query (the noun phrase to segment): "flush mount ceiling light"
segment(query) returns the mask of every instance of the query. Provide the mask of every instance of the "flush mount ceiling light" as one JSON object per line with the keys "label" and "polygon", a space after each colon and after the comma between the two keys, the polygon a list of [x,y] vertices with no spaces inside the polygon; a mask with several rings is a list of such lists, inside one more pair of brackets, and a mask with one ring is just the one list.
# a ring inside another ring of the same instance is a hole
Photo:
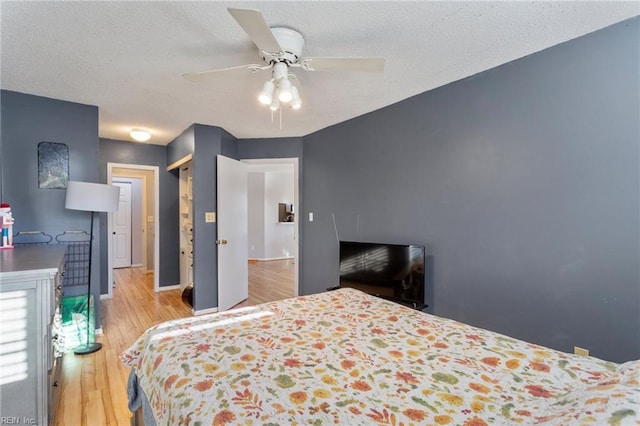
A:
{"label": "flush mount ceiling light", "polygon": [[142,129],[131,129],[130,134],[131,138],[139,142],[145,142],[149,140],[151,136],[150,132],[146,130]]}

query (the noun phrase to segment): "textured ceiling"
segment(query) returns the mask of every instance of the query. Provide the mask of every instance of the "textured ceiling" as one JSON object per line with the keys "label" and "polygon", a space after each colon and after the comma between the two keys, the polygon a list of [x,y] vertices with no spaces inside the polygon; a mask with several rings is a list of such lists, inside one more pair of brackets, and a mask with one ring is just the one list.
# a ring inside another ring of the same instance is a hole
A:
{"label": "textured ceiling", "polygon": [[[390,2],[384,1],[336,2],[50,2],[1,1],[1,88],[9,90],[99,106],[99,137],[129,140],[128,131],[133,127],[148,128],[153,135],[149,143],[166,144],[194,123],[220,126],[239,138],[301,136],[374,110],[640,14],[640,2]],[[269,75],[268,71],[252,74],[244,70],[217,74],[217,78],[198,83],[186,81],[181,74],[259,62],[257,49],[227,11],[227,7],[260,9],[270,26],[287,26],[302,32],[307,42],[302,56],[381,56],[387,58],[383,74],[295,71],[302,84],[304,105],[300,111],[284,110],[280,129],[278,115],[272,124],[270,111],[255,100],[258,92]]]}

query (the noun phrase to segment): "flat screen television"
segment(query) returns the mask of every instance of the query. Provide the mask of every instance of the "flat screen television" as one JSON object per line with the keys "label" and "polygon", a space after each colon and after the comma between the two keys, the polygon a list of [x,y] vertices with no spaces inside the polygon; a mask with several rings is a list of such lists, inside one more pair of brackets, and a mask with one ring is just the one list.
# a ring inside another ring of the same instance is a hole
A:
{"label": "flat screen television", "polygon": [[340,241],[340,287],[352,287],[379,296],[414,306],[425,306],[425,246]]}

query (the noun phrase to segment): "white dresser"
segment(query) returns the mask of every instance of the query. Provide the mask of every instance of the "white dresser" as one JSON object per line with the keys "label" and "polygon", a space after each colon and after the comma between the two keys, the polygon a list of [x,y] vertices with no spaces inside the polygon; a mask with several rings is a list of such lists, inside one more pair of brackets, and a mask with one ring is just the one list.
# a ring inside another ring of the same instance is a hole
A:
{"label": "white dresser", "polygon": [[5,423],[46,425],[54,423],[59,391],[60,370],[63,360],[56,355],[57,336],[54,325],[60,308],[65,245],[37,246],[18,246],[12,249],[0,250],[0,417]]}

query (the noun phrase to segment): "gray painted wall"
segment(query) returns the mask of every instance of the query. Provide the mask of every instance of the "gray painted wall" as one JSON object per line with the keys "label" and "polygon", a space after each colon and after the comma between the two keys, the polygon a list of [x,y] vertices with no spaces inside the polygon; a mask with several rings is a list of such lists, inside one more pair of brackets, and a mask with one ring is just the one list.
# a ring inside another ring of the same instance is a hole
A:
{"label": "gray painted wall", "polygon": [[291,137],[289,138],[253,139],[239,139],[237,142],[237,151],[239,159],[256,159],[279,158],[299,158],[299,170],[302,170],[303,150],[303,137]]}
{"label": "gray painted wall", "polygon": [[[165,146],[135,143],[106,139],[100,139],[100,154],[98,162],[101,183],[107,180],[107,162],[153,166],[157,166],[159,170],[159,219],[159,244],[160,248],[159,277],[159,283],[161,287],[179,284],[179,263],[178,196],[178,177],[173,173],[167,171],[167,150]],[[108,289],[107,276],[107,259],[106,228],[107,224],[106,219],[101,229],[103,245],[101,245],[102,261],[103,268],[101,269],[102,283],[101,292],[106,295]]]}
{"label": "gray painted wall", "polygon": [[166,167],[182,159],[186,156],[193,153],[195,149],[195,132],[193,124],[169,144],[166,147]]}
{"label": "gray painted wall", "polygon": [[[433,313],[565,351],[572,351],[574,344],[589,349],[594,356],[618,362],[640,358],[639,194],[640,84],[640,19],[634,19],[418,96],[305,137],[303,179],[301,294],[320,292],[338,282],[338,247],[332,214],[341,240],[425,244],[434,258],[434,289],[428,302]],[[315,222],[307,222],[308,212],[314,212]]]}
{"label": "gray painted wall", "polygon": [[[79,230],[90,231],[90,213],[64,209],[66,189],[38,189],[38,144],[43,141],[63,143],[69,147],[69,179],[88,182],[105,182],[98,180],[97,165],[98,153],[98,107],[85,105],[20,93],[2,90],[0,94],[0,108],[1,118],[0,143],[2,147],[2,201],[10,204],[15,221],[14,234],[21,231],[38,230],[55,236],[67,230]],[[99,300],[99,272],[101,268],[99,227],[106,221],[106,214],[97,214],[94,226],[93,260],[92,264],[91,285],[95,300]],[[95,303],[96,327],[100,327],[100,303]],[[80,287],[73,289],[73,293],[65,288],[65,295],[82,294],[87,290]]]}
{"label": "gray painted wall", "polygon": [[205,223],[205,212],[217,212],[217,173],[216,156],[221,153],[221,137],[222,129],[215,127],[199,125],[194,125],[195,131],[195,151],[193,157],[193,194],[194,278],[194,310],[203,310],[218,306],[217,281],[217,246],[215,242],[217,238],[217,223]]}

